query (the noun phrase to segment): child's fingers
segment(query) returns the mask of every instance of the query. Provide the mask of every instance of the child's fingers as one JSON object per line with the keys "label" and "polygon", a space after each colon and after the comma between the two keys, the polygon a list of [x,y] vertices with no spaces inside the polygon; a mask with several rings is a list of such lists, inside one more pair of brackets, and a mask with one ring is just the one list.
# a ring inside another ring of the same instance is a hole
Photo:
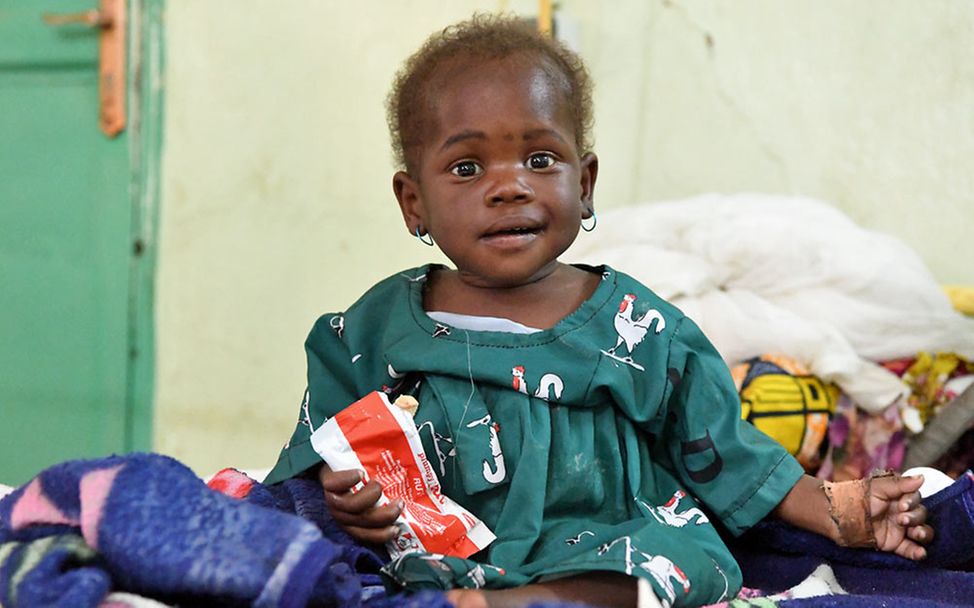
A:
{"label": "child's fingers", "polygon": [[904,527],[920,525],[927,521],[927,511],[926,507],[919,503],[919,500],[913,500],[909,498],[904,498],[897,503],[900,512],[895,515],[895,519],[897,524]]}
{"label": "child's fingers", "polygon": [[347,527],[350,526],[374,529],[387,527],[394,524],[402,509],[398,502],[375,507],[360,513],[351,513],[338,510],[332,510],[332,515],[335,520]]}
{"label": "child's fingers", "polygon": [[323,488],[329,492],[344,493],[349,491],[363,479],[361,471],[355,470],[349,470],[333,471],[327,468],[327,466],[322,466],[319,472],[319,480]]}
{"label": "child's fingers", "polygon": [[935,533],[932,527],[928,525],[919,525],[908,528],[906,532],[907,537],[920,544],[928,544],[933,538]]}
{"label": "child's fingers", "polygon": [[375,506],[381,495],[381,486],[374,480],[368,483],[359,491],[354,493],[350,492],[341,493],[325,491],[325,498],[326,502],[333,512],[337,510],[348,513],[362,513]]}
{"label": "child's fingers", "polygon": [[896,500],[909,494],[916,493],[923,482],[923,476],[900,477],[896,476],[881,477],[872,478],[870,486],[871,495],[882,500]]}
{"label": "child's fingers", "polygon": [[921,504],[922,500],[918,492],[904,493],[897,501],[898,510],[902,512],[906,512],[915,510],[919,508],[923,508]]}
{"label": "child's fingers", "polygon": [[916,493],[922,485],[924,481],[923,475],[914,475],[916,476],[902,477],[896,478],[896,485],[900,492],[904,494],[912,493]]}
{"label": "child's fingers", "polygon": [[399,531],[395,526],[379,528],[367,528],[352,526],[345,526],[345,529],[352,537],[361,542],[376,544],[383,544],[393,539]]}
{"label": "child's fingers", "polygon": [[894,552],[902,557],[912,560],[917,561],[925,558],[927,554],[926,549],[920,545],[908,539],[904,539],[895,550]]}

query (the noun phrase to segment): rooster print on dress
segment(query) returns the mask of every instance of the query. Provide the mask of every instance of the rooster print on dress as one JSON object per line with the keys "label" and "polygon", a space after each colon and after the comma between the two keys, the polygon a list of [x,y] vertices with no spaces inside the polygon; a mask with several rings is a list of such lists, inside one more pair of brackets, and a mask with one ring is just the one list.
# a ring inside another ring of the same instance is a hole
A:
{"label": "rooster print on dress", "polygon": [[517,365],[512,370],[512,374],[513,378],[512,383],[514,390],[524,394],[528,394],[528,390],[525,378],[524,379],[525,369],[523,366]]}
{"label": "rooster print on dress", "polygon": [[344,316],[340,314],[338,314],[331,317],[329,321],[329,325],[333,330],[336,334],[339,339],[343,338],[344,329],[345,325]]}
{"label": "rooster print on dress", "polygon": [[684,594],[690,593],[691,582],[685,573],[669,559],[662,555],[652,555],[641,551],[632,544],[631,537],[627,535],[602,545],[597,552],[599,556],[603,556],[617,544],[622,544],[625,551],[626,574],[632,575],[634,568],[639,568],[648,573],[658,584],[663,591],[665,596],[658,599],[664,608],[670,608],[676,598],[676,589],[674,585],[674,581],[682,587]]}
{"label": "rooster print on dress", "polygon": [[692,523],[696,525],[702,525],[710,521],[700,508],[693,506],[681,510],[681,500],[688,497],[683,490],[677,490],[669,500],[663,505],[654,507],[640,500],[640,504],[647,509],[652,516],[660,523],[668,526],[680,528]]}
{"label": "rooster print on dress", "polygon": [[[553,397],[555,400],[560,399],[564,389],[564,382],[559,376],[553,373],[546,373],[541,378],[537,389],[534,393],[534,396],[547,401]],[[512,368],[512,385],[515,390],[523,394],[530,394],[525,378],[525,370],[524,366],[518,365]]]}
{"label": "rooster print on dress", "polygon": [[578,545],[586,535],[594,537],[595,536],[594,532],[588,530],[584,530],[574,537],[569,538],[565,539],[565,543],[570,546]]}
{"label": "rooster print on dress", "polygon": [[439,464],[441,477],[446,475],[446,469],[445,465],[447,458],[456,456],[456,449],[452,438],[447,437],[441,434],[436,431],[432,421],[427,421],[417,426],[417,432],[421,433],[425,429],[429,431],[430,435]]}
{"label": "rooster print on dress", "polygon": [[[618,336],[616,344],[608,350],[600,351],[604,354],[616,360],[631,366],[641,371],[645,371],[644,367],[634,362],[632,356],[633,351],[645,338],[651,328],[658,335],[665,327],[666,323],[661,313],[655,309],[651,309],[638,318],[634,318],[634,303],[637,299],[637,295],[629,293],[625,295],[614,318],[614,328]],[[616,352],[621,346],[625,346],[626,352],[624,357]]]}
{"label": "rooster print on dress", "polygon": [[489,445],[493,462],[486,459],[483,460],[483,475],[486,481],[492,484],[497,484],[504,480],[506,476],[506,467],[502,450],[500,444],[498,434],[500,427],[492,418],[489,413],[482,418],[467,424],[466,428],[473,428],[477,426],[484,426],[488,427],[489,433]]}

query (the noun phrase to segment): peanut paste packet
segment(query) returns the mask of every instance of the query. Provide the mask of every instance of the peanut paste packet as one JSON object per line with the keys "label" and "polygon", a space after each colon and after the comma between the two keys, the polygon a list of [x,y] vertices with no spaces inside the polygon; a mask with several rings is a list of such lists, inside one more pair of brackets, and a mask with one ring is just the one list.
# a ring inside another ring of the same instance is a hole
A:
{"label": "peanut paste packet", "polygon": [[414,422],[410,414],[390,402],[384,393],[372,392],[340,412],[317,429],[311,436],[312,446],[332,470],[364,470],[366,482],[376,479],[383,490],[377,505],[403,499],[404,507],[396,522],[400,533],[386,545],[392,559],[404,554],[419,551],[466,558],[490,544],[496,538],[484,523],[442,493],[439,481],[425,452]]}

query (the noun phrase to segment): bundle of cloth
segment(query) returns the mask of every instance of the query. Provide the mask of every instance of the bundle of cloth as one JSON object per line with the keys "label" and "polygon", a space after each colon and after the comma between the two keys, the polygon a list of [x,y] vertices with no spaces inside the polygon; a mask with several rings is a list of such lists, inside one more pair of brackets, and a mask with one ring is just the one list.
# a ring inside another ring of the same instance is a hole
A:
{"label": "bundle of cloth", "polygon": [[[149,453],[69,462],[48,469],[0,501],[0,606],[108,608],[127,606],[329,606],[381,608],[402,607],[445,608],[450,605],[438,589],[403,595],[382,571],[386,556],[355,544],[329,516],[320,486],[314,479],[293,479],[268,487],[232,469],[221,472],[207,485],[189,469],[171,458]],[[742,567],[748,591],[732,604],[793,607],[898,605],[950,606],[973,605],[974,573],[955,569],[969,567],[974,553],[974,477],[967,475],[925,501],[938,532],[925,561],[916,563],[888,554],[840,548],[824,539],[776,522],[763,522],[742,537],[728,541]],[[836,579],[832,592],[849,594],[797,599],[785,590],[821,568],[829,563]]]}
{"label": "bundle of cloth", "polygon": [[640,280],[696,320],[730,366],[766,353],[784,354],[799,361],[817,378],[837,384],[860,408],[875,413],[906,396],[909,390],[893,372],[875,363],[914,356],[920,352],[951,352],[974,361],[974,321],[958,312],[917,254],[899,239],[859,227],[834,206],[813,199],[789,196],[744,193],[731,195],[709,194],[683,200],[639,204],[600,213],[596,231],[577,240],[563,258],[571,262],[605,263]]}

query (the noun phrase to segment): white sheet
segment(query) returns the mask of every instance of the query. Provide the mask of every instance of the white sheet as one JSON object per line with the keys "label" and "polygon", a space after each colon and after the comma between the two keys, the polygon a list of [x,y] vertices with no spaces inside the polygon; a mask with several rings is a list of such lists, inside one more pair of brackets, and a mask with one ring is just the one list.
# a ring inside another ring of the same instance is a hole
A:
{"label": "white sheet", "polygon": [[915,252],[893,237],[860,228],[836,208],[812,199],[760,194],[706,195],[684,200],[643,204],[599,213],[597,230],[581,236],[563,258],[567,261],[608,264],[637,278],[679,307],[700,325],[730,365],[767,352],[784,353],[804,363],[817,376],[837,383],[865,409],[878,412],[907,391],[900,379],[872,362],[914,355],[920,351],[951,351],[974,359],[974,322],[955,312],[945,294]]}

